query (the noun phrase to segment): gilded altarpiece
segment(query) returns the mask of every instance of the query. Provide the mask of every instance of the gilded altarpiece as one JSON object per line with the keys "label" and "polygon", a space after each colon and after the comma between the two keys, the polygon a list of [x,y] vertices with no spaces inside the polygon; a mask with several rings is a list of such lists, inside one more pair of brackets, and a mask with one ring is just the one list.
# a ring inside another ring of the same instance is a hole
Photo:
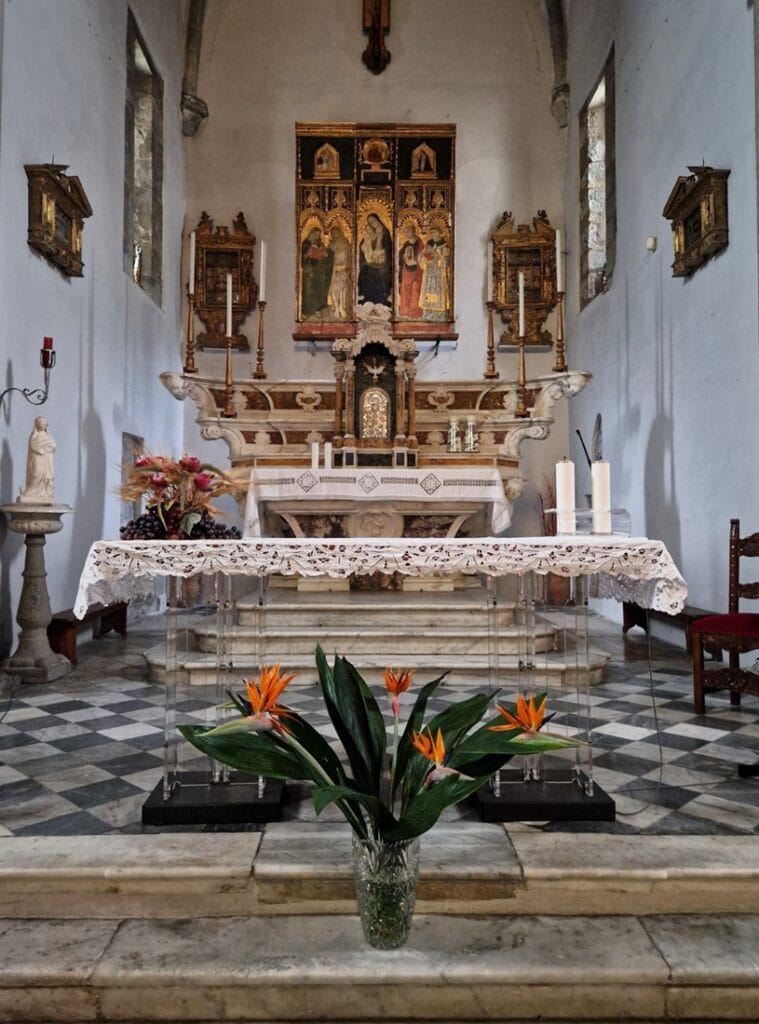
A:
{"label": "gilded altarpiece", "polygon": [[393,335],[414,338],[454,338],[454,293],[455,125],[377,125],[301,123],[296,125],[297,170],[296,197],[296,339],[333,338],[354,335],[358,322],[368,318],[388,321]]}

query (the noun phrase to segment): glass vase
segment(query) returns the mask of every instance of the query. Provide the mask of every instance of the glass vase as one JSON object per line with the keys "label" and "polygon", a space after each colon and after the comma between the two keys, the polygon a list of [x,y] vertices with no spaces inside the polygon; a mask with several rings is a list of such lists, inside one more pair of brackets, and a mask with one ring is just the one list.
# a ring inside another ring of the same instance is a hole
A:
{"label": "glass vase", "polygon": [[392,843],[381,840],[363,839],[353,834],[353,865],[358,908],[365,939],[373,948],[388,949],[400,947],[406,942],[410,929],[417,890],[419,862],[419,839],[415,838],[407,841]]}

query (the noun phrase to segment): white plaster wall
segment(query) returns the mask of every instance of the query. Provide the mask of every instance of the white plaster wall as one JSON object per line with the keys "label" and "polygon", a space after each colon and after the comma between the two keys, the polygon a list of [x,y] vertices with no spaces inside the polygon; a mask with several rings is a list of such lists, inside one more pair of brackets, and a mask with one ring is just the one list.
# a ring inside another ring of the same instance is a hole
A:
{"label": "white plaster wall", "polygon": [[[339,0],[208,0],[198,90],[211,112],[195,137],[186,141],[188,190],[187,227],[192,228],[205,208],[217,223],[229,223],[241,208],[253,233],[267,241],[266,367],[270,377],[332,379],[332,362],[327,352],[297,352],[291,336],[294,329],[295,251],[294,199],[295,121],[334,120],[370,122],[452,122],[457,125],[456,304],[459,344],[455,350],[443,345],[436,359],[426,352],[419,359],[419,379],[473,379],[484,373],[486,332],[484,301],[486,240],[503,209],[510,209],[520,222],[527,222],[544,207],[553,223],[561,223],[564,136],[549,112],[553,69],[543,4],[535,0],[399,0],[393,5],[392,30],[386,41],[393,60],[379,77],[368,73],[360,59],[367,40],[361,31],[360,6]],[[563,403],[550,441],[524,445],[526,474],[540,478],[566,450],[566,407]],[[529,488],[517,508],[513,532],[537,532],[533,495]],[[222,374],[222,356],[200,352],[200,370]],[[503,378],[515,377],[517,355],[499,354],[497,364]],[[195,409],[187,403],[187,448],[201,444],[193,423]],[[527,372],[550,370],[551,354],[531,355]],[[235,376],[250,375],[252,355],[235,355]],[[242,329],[255,345],[258,321],[251,315]],[[216,461],[224,462],[227,447],[218,441],[209,449]]]}
{"label": "white plaster wall", "polygon": [[[0,388],[40,384],[39,352],[43,335],[53,335],[58,356],[48,402],[38,410],[14,394],[0,409],[0,499],[13,502],[24,479],[27,438],[36,415],[45,414],[57,443],[56,500],[75,506],[74,515],[65,517],[63,532],[48,539],[46,551],[52,610],[72,605],[85,554],[94,539],[118,536],[119,504],[115,491],[119,481],[122,430],[143,436],[157,449],[173,451],[181,447],[181,412],[157,380],[160,370],[176,364],[180,335],[179,268],[184,186],[179,105],[184,44],[180,4],[133,0],[131,6],[164,84],[164,306],[160,310],[122,270],[127,0],[6,0],[3,37],[0,178],[0,307],[4,313],[0,330]],[[95,214],[85,222],[83,253],[85,266],[83,279],[67,279],[27,246],[27,182],[23,164],[48,162],[53,156],[81,179]],[[23,541],[0,523],[0,648],[4,654],[10,642],[23,565]]]}
{"label": "white plaster wall", "polygon": [[[730,516],[741,517],[745,530],[759,530],[759,413],[756,384],[759,374],[757,307],[757,228],[753,14],[746,0],[569,0],[569,72],[572,102],[568,139],[566,205],[571,249],[568,272],[569,348],[571,363],[589,368],[596,379],[570,408],[570,437],[577,426],[589,435],[597,410],[603,413],[604,455],[611,461],[613,501],[632,512],[633,532],[663,539],[689,582],[690,603],[721,610],[727,602],[727,541]],[[616,110],[618,231],[616,265],[611,289],[578,313],[578,112],[601,70],[613,41],[616,49]],[[700,162],[729,169],[730,246],[688,279],[673,279],[670,225],[660,214],[678,175]],[[582,492],[586,474],[578,445],[573,447]],[[658,251],[647,252],[645,238],[658,235]]]}

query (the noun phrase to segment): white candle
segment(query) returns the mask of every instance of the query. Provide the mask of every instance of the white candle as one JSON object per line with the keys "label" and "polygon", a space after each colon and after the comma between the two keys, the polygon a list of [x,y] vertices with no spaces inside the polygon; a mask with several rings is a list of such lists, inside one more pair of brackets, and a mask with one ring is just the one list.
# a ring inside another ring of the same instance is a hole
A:
{"label": "white candle", "polygon": [[192,231],[190,235],[189,274],[189,279],[188,290],[190,295],[194,295],[195,289],[195,274],[196,232]]}
{"label": "white candle", "polygon": [[232,276],[229,272],[226,276],[226,337],[232,337]]}
{"label": "white candle", "polygon": [[557,534],[572,534],[576,533],[575,508],[575,467],[572,461],[565,459],[556,464],[556,492]]}
{"label": "white candle", "polygon": [[324,469],[332,469],[332,443],[328,441],[324,443]]}
{"label": "white candle", "polygon": [[610,465],[608,461],[599,460],[592,463],[591,469],[592,481],[592,511],[593,533],[604,534],[611,534],[611,512]]}
{"label": "white candle", "polygon": [[492,271],[493,249],[492,241],[488,241],[487,250],[486,283],[487,302],[493,302],[493,276]]}
{"label": "white candle", "polygon": [[316,442],[311,442],[311,469],[319,469],[319,444]]}
{"label": "white candle", "polygon": [[263,302],[265,301],[266,286],[266,242],[262,240],[260,244],[259,292],[258,301]]}
{"label": "white candle", "polygon": [[524,274],[521,270],[518,275],[519,327],[519,337],[525,337],[525,309],[524,286]]}
{"label": "white candle", "polygon": [[557,229],[555,234],[556,246],[556,291],[562,293],[565,291],[564,284],[564,271],[562,245],[562,233],[560,229]]}

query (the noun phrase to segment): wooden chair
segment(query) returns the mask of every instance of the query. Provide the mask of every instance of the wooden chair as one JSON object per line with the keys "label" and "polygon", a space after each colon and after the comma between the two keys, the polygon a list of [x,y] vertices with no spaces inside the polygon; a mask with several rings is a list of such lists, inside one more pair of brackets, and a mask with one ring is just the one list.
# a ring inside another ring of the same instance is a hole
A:
{"label": "wooden chair", "polygon": [[[744,557],[759,557],[759,532],[741,539],[739,520],[732,518],[730,528],[729,565],[729,609],[727,614],[710,615],[695,621],[690,625],[693,667],[694,705],[696,714],[705,714],[705,693],[725,689],[730,690],[730,703],[739,707],[742,692],[759,695],[759,674],[740,667],[740,654],[759,649],[759,613],[744,613],[739,611],[739,598],[759,599],[759,582],[740,583],[740,560]],[[708,647],[716,647],[728,651],[728,666],[704,671],[704,650]]]}

